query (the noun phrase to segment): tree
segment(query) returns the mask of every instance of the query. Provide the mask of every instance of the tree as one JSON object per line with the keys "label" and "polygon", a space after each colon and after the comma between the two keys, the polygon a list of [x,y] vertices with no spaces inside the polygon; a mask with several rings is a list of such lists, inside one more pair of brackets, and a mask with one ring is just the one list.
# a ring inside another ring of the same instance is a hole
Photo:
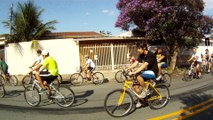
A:
{"label": "tree", "polygon": [[180,51],[182,47],[189,47],[197,44],[201,38],[213,28],[213,23],[212,25],[213,18],[209,17],[203,15],[204,5],[203,0],[119,0],[116,7],[120,10],[120,14],[117,19],[115,26],[123,29],[124,30],[134,29],[137,28],[141,30],[141,31],[145,33],[145,37],[151,39],[155,39],[155,40],[159,39],[164,41],[167,47],[171,57],[170,66],[171,70],[173,71],[176,65],[177,56]]}
{"label": "tree", "polygon": [[[28,2],[21,4],[22,3],[18,3],[17,7],[17,11],[14,12],[13,16],[12,29],[13,33],[9,42],[15,42],[15,43],[23,41],[29,41],[39,39],[48,32],[55,29],[53,26],[53,25],[58,22],[55,20],[45,23],[44,24],[42,20],[40,20],[41,15],[44,11],[44,9],[40,9],[36,6],[34,4],[32,1],[28,1]],[[10,24],[10,21],[5,21],[2,23],[6,25],[5,26],[9,28]],[[34,44],[38,44],[38,41],[35,41],[31,43]],[[40,46],[38,45],[31,45],[34,46]]]}
{"label": "tree", "polygon": [[104,35],[108,36],[112,35],[111,32],[107,31],[100,31],[98,32]]}

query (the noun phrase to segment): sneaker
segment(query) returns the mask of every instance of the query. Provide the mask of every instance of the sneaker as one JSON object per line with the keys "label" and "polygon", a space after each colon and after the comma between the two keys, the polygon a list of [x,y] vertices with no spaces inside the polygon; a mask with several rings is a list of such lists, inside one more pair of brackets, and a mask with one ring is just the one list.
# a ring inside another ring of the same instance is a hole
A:
{"label": "sneaker", "polygon": [[44,89],[42,88],[39,94],[45,94],[47,89]]}
{"label": "sneaker", "polygon": [[148,90],[143,90],[141,94],[140,93],[139,98],[145,98],[147,96]]}
{"label": "sneaker", "polygon": [[138,100],[137,105],[136,103],[136,108],[138,108],[142,107],[142,103]]}
{"label": "sneaker", "polygon": [[162,75],[161,75],[156,78],[157,81],[161,79]]}

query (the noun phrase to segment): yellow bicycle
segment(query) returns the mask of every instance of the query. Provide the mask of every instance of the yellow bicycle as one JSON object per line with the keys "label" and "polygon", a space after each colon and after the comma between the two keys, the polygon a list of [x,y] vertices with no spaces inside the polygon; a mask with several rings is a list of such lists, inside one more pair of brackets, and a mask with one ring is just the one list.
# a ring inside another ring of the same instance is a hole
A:
{"label": "yellow bicycle", "polygon": [[[126,72],[123,72],[123,76],[124,75],[126,79],[124,84],[123,89],[118,89],[114,90],[107,94],[107,95],[104,102],[104,107],[107,113],[112,116],[115,117],[121,117],[129,114],[133,109],[134,106],[135,108],[135,100],[140,100],[139,95],[135,92],[133,88],[135,84],[138,84],[136,78],[134,77],[133,76],[132,81]],[[170,92],[167,86],[168,85],[166,85],[162,83],[157,83],[157,81],[152,80],[148,80],[145,82],[148,86],[148,89],[149,93],[143,100],[143,102],[148,103],[149,107],[152,109],[160,109],[164,107],[168,104],[170,97]]]}

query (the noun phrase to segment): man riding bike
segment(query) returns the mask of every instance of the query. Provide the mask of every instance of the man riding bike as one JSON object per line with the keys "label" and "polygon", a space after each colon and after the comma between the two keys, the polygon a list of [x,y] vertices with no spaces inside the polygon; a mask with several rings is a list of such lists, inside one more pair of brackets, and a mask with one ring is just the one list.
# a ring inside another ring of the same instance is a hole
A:
{"label": "man riding bike", "polygon": [[[203,55],[203,60],[205,65],[207,64],[208,66],[207,67],[208,67],[208,74],[210,72],[210,69],[211,69],[211,65],[213,65],[211,64],[211,56],[208,49],[205,50],[205,54]],[[207,63],[208,63],[208,64]]]}
{"label": "man riding bike", "polygon": [[[50,96],[50,91],[48,87],[47,88],[46,83],[50,84],[53,80],[57,78],[58,74],[58,68],[57,63],[53,57],[49,56],[49,52],[45,50],[43,50],[42,53],[43,58],[43,62],[41,63],[40,63],[34,67],[32,69],[30,72],[31,74],[33,71],[37,71],[35,73],[36,77],[36,81],[37,79],[41,85],[42,89],[41,92],[45,92],[47,89]],[[46,70],[48,71],[43,71],[43,69],[48,69]],[[43,68],[41,69],[39,68]]]}
{"label": "man riding bike", "polygon": [[191,65],[194,65],[196,67],[198,75],[198,78],[202,77],[201,76],[201,71],[200,67],[202,62],[201,54],[198,53],[197,50],[198,47],[194,47],[193,49],[193,53],[194,52],[192,56],[188,61],[188,62],[193,61]]}
{"label": "man riding bike", "polygon": [[6,80],[6,76],[8,73],[8,67],[7,63],[2,59],[4,58],[1,58],[0,63],[1,69],[3,74],[4,80]]}
{"label": "man riding bike", "polygon": [[158,68],[159,70],[158,75],[161,75],[162,71],[162,68],[164,68],[168,66],[167,61],[167,56],[165,51],[163,50],[161,49],[163,48],[157,48],[156,53],[155,52],[158,64]]}
{"label": "man riding bike", "polygon": [[[130,70],[134,68],[140,63],[142,63],[142,65],[133,72],[130,72],[129,75],[135,75],[137,80],[139,83],[140,84],[135,84],[134,87],[135,91],[136,91],[140,98],[145,98],[148,92],[146,84],[145,85],[144,80],[151,79],[155,79],[158,73],[157,59],[156,58],[155,54],[150,51],[149,52],[146,44],[141,45],[140,43],[138,46],[137,44],[137,51],[141,54],[137,57],[139,58],[128,68],[125,70]],[[142,106],[141,101],[140,103],[140,99],[136,105],[137,108]],[[141,91],[140,86],[142,86],[143,91]]]}
{"label": "man riding bike", "polygon": [[89,57],[89,55],[85,55],[86,62],[84,66],[83,67],[85,71],[85,72],[88,76],[87,75],[89,81],[90,79],[91,81],[91,75],[92,73],[95,69],[95,64]]}

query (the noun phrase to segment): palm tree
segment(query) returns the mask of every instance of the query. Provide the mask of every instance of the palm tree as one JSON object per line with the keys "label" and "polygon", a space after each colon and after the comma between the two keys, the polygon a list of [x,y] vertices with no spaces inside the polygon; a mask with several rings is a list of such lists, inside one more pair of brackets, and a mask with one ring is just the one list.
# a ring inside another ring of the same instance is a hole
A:
{"label": "palm tree", "polygon": [[[18,43],[16,42],[29,41],[33,41],[31,46],[35,48],[33,49],[36,49],[35,46],[39,47],[39,45],[32,45],[35,44],[39,44],[39,42],[38,41],[34,41],[40,39],[45,33],[50,32],[50,31],[55,29],[53,25],[58,22],[56,20],[50,21],[46,23],[41,23],[44,21],[40,20],[41,13],[42,14],[44,11],[44,9],[39,9],[36,5],[35,7],[34,2],[30,1],[27,2],[22,4],[20,3],[18,3],[17,7],[17,11],[14,12],[13,17],[13,21],[12,28],[13,34],[10,36],[11,38],[9,42]],[[3,24],[7,27],[9,28],[10,22],[8,21],[4,21]]]}

